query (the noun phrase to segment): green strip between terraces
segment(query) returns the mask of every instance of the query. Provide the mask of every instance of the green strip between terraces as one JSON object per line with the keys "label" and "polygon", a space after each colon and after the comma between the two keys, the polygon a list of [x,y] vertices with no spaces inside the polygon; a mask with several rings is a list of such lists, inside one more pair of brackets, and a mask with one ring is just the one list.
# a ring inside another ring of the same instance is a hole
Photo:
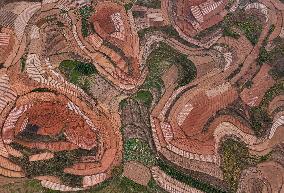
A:
{"label": "green strip between terraces", "polygon": [[181,171],[177,169],[173,166],[168,164],[164,161],[160,159],[158,161],[158,165],[162,171],[163,171],[168,175],[173,178],[194,188],[198,189],[206,193],[225,193],[225,191],[221,190],[216,187],[212,185],[201,181],[189,175],[188,175]]}
{"label": "green strip between terraces", "polygon": [[95,13],[95,10],[90,6],[85,6],[79,9],[79,14],[81,15],[82,29],[81,29],[83,37],[86,37],[92,33],[93,33],[94,29],[91,22],[89,21],[91,16]]}
{"label": "green strip between terraces", "polygon": [[251,118],[252,128],[255,134],[255,135],[259,137],[264,135],[266,132],[265,128],[267,128],[263,126],[268,125],[272,125],[272,119],[268,114],[267,110],[269,103],[270,102],[277,96],[281,94],[284,94],[284,82],[283,80],[278,82],[266,92],[259,106],[251,108],[250,110]]}
{"label": "green strip between terraces", "polygon": [[[192,44],[180,37],[179,33],[173,28],[175,27],[168,25],[170,26],[154,27],[150,27],[142,29],[143,30],[138,31],[138,35],[140,39],[141,40],[145,38],[146,34],[150,34],[156,32],[160,32],[166,36],[170,38],[173,38],[179,42],[189,47],[194,48],[195,48],[199,47],[193,44]],[[133,12],[134,16],[138,16],[136,12]]]}
{"label": "green strip between terraces", "polygon": [[72,187],[77,186],[82,186],[82,176],[77,176],[65,173],[63,172],[64,168],[69,167],[75,163],[79,160],[81,156],[86,156],[95,155],[96,151],[94,149],[89,151],[87,150],[79,149],[68,151],[54,152],[54,157],[48,160],[43,160],[32,162],[29,161],[29,156],[36,154],[46,152],[43,150],[28,148],[18,144],[12,144],[12,146],[23,154],[23,157],[18,158],[16,157],[11,157],[11,160],[15,163],[19,165],[23,168],[25,174],[28,178],[32,178],[37,176],[41,176],[48,175],[60,177],[63,183]]}

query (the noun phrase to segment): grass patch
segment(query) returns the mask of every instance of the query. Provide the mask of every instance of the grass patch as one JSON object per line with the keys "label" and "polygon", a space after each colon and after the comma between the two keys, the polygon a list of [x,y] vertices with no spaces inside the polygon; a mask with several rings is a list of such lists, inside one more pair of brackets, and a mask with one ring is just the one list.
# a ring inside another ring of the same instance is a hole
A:
{"label": "grass patch", "polygon": [[259,53],[257,61],[258,64],[261,65],[271,60],[271,54],[265,49],[266,48],[262,46],[259,51]]}
{"label": "grass patch", "polygon": [[[272,26],[270,26],[269,32],[262,44],[261,48],[260,48],[258,57],[257,62],[258,65],[261,65],[268,62],[272,62],[273,54],[274,56],[273,52],[271,53],[264,48],[267,46],[269,36],[270,36],[273,31],[274,31],[275,27],[273,24]],[[272,49],[275,50],[275,49],[276,48]]]}
{"label": "grass patch", "polygon": [[120,101],[119,105],[119,109],[124,109],[127,105],[127,100],[126,99],[122,99],[124,100]]}
{"label": "grass patch", "polygon": [[86,6],[88,5],[81,7],[79,10],[79,12],[82,18],[88,19],[94,12],[94,9],[90,6]]}
{"label": "grass patch", "polygon": [[97,186],[85,191],[79,191],[79,193],[155,193],[159,192],[163,193],[160,191],[156,191],[159,189],[155,185],[151,186],[150,185],[146,186],[143,186],[138,184],[127,178],[122,176],[123,170],[122,165],[118,167],[114,168],[112,172],[112,179],[105,181]]}
{"label": "grass patch", "polygon": [[272,45],[275,46],[271,49],[273,50],[268,51],[264,48],[267,44],[267,36],[266,40],[260,50],[259,56],[257,61],[259,65],[261,65],[265,63],[268,63],[272,65],[272,67],[271,74],[274,79],[280,79],[284,77],[284,68],[283,64],[284,58],[284,41],[281,37],[280,39],[279,37],[274,40]]}
{"label": "grass patch", "polygon": [[233,78],[239,73],[240,73],[241,69],[243,66],[243,64],[240,64],[237,69],[236,69],[225,79],[230,80]]}
{"label": "grass patch", "polygon": [[260,106],[264,106],[262,107],[267,108],[270,101],[271,103],[272,99],[281,94],[284,93],[284,82],[283,80],[277,83],[266,92],[264,96],[260,105]]}
{"label": "grass patch", "polygon": [[56,176],[60,177],[63,183],[72,187],[77,186],[82,186],[82,176],[77,176],[69,174],[64,173],[64,168],[69,167],[75,163],[79,161],[80,157],[84,156],[95,155],[95,150],[89,150],[91,151],[80,149],[76,149],[76,150],[56,152],[54,155],[54,158],[48,160],[44,160],[33,162],[29,162],[29,155],[35,153],[39,153],[37,149],[33,150],[34,149],[24,148],[20,150],[24,155],[24,156],[20,158],[12,157],[11,160],[16,163],[22,167],[24,172],[28,178],[32,178],[36,176],[47,175]]}
{"label": "grass patch", "polygon": [[226,36],[231,37],[235,39],[241,38],[240,37],[240,35],[234,31],[233,31],[231,27],[227,27],[227,26],[223,28],[223,36]]}
{"label": "grass patch", "polygon": [[[133,11],[132,13],[134,18],[140,18],[138,17],[142,18],[146,15],[145,14],[143,11]],[[142,30],[141,29],[141,31],[142,31]]]}
{"label": "grass patch", "polygon": [[91,189],[83,192],[86,193],[154,193],[149,188],[138,184],[125,177],[122,177],[115,180],[112,180],[110,184],[109,185],[98,190],[99,189]]}

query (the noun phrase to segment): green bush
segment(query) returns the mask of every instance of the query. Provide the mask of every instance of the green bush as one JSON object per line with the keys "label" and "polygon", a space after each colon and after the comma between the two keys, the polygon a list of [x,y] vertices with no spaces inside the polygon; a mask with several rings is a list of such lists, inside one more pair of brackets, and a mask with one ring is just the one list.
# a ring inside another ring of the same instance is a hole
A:
{"label": "green bush", "polygon": [[260,107],[262,107],[266,109],[270,101],[272,101],[273,98],[283,93],[284,93],[284,81],[281,81],[277,83],[267,91],[266,92],[264,96],[260,105]]}
{"label": "green bush", "polygon": [[94,9],[90,6],[83,6],[85,7],[81,7],[79,10],[79,12],[82,18],[88,19],[92,14],[93,12],[94,14]]}
{"label": "green bush", "polygon": [[146,14],[142,11],[133,11],[132,13],[134,18],[140,17],[144,17],[145,15]]}

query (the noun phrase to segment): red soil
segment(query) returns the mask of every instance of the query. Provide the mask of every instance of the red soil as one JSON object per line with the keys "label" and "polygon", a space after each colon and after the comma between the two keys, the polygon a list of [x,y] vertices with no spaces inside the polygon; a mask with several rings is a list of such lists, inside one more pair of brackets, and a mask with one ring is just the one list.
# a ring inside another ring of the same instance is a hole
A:
{"label": "red soil", "polygon": [[[193,36],[197,34],[199,32],[194,29],[194,28],[190,22],[186,19],[191,12],[190,7],[193,6],[197,6],[207,1],[205,0],[197,0],[193,1],[183,0],[177,0],[176,5],[177,3],[177,16],[176,25],[188,36]],[[204,30],[218,23],[223,20],[223,16],[219,14],[224,10],[228,0],[225,0],[221,5],[214,10],[208,14],[203,16],[204,18],[204,22],[200,24],[201,29]]]}
{"label": "red soil", "polygon": [[111,16],[113,14],[117,12],[121,12],[119,11],[121,10],[116,7],[113,7],[103,6],[98,10],[96,10],[96,14],[94,16],[94,22],[96,29],[99,29],[98,33],[104,37],[106,37],[115,31],[115,27],[112,21]]}
{"label": "red soil", "polygon": [[253,79],[252,81],[253,83],[251,88],[245,88],[240,95],[242,99],[245,103],[246,104],[250,106],[258,106],[260,103],[265,93],[269,88],[273,86],[275,82],[272,77],[268,74],[271,67],[268,65],[266,64],[262,66],[260,70],[257,74]]}
{"label": "red soil", "polygon": [[[138,39],[138,35],[137,34],[133,34],[131,28],[127,13],[126,14],[125,8],[121,5],[111,2],[107,2],[109,3],[98,3],[96,7],[95,6],[96,12],[94,15],[94,26],[97,33],[104,39],[114,44],[123,50],[124,54],[128,57],[137,57],[137,53],[135,53],[136,48],[140,47],[139,46],[137,39]],[[114,31],[114,24],[110,16],[115,13],[120,13],[121,19],[123,20],[123,24],[125,32],[125,38],[124,40],[120,40],[116,38],[110,36]]]}
{"label": "red soil", "polygon": [[194,136],[201,133],[204,126],[208,119],[213,115],[219,110],[225,107],[231,103],[236,99],[237,99],[237,92],[234,90],[230,90],[220,95],[216,96],[212,98],[208,98],[203,91],[202,93],[201,93],[190,101],[193,106],[193,108],[186,119],[181,127],[185,134],[190,137]]}
{"label": "red soil", "polygon": [[3,28],[0,32],[2,32],[10,35],[9,42],[7,45],[0,45],[0,63],[4,63],[7,58],[12,50],[15,43],[15,38],[13,34],[13,31],[9,30],[10,29],[5,29]]}
{"label": "red soil", "polygon": [[[43,103],[38,103],[32,106],[18,121],[22,121],[18,124],[15,134],[17,135],[20,131],[20,126],[25,119],[28,118],[29,124],[36,125],[39,127],[37,134],[42,135],[56,136],[63,132],[65,133],[67,140],[84,149],[91,149],[97,145],[97,138],[96,134],[90,127],[83,118],[78,115],[74,112],[66,108],[66,104],[61,103],[57,102],[41,102]],[[49,147],[48,145],[45,146]]]}

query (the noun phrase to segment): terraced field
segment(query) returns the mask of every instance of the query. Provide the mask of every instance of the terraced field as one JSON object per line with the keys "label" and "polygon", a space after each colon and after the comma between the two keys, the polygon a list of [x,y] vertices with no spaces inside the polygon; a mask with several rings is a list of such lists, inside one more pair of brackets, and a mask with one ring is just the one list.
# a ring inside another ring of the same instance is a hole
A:
{"label": "terraced field", "polygon": [[252,1],[238,0],[109,0],[39,0],[35,1],[5,0],[0,3],[0,118],[1,137],[0,144],[0,192],[15,193],[61,192],[104,193],[156,193],[160,192],[183,193],[211,193],[220,192],[255,193],[259,192],[278,193],[284,192],[284,7],[283,0],[256,0]]}

